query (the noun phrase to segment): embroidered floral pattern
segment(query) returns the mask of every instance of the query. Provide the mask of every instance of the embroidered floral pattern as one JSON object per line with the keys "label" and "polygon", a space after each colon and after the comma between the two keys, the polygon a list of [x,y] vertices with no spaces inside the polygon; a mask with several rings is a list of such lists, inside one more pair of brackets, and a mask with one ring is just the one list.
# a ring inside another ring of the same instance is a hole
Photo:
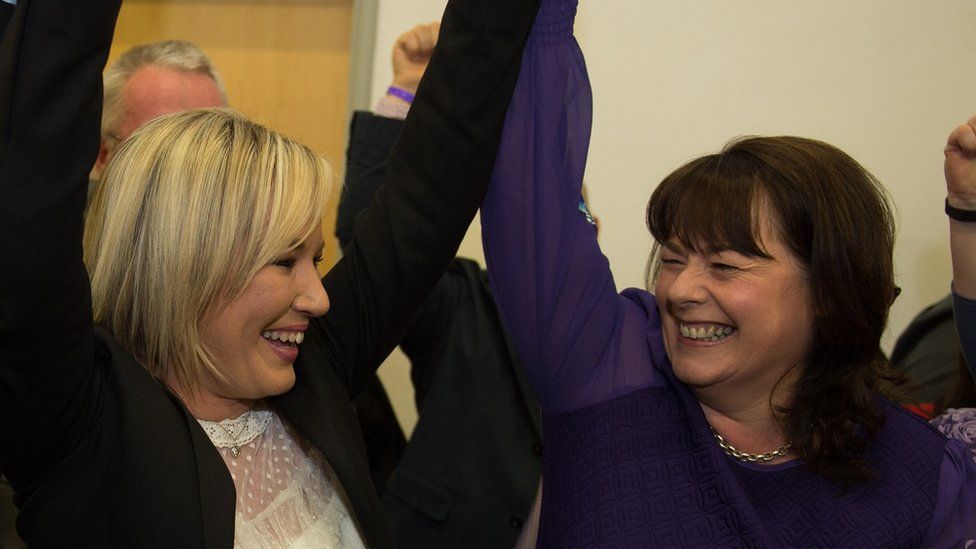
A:
{"label": "embroidered floral pattern", "polygon": [[973,459],[976,463],[976,408],[963,408],[959,409],[949,409],[943,414],[933,419],[931,423],[941,432],[948,437],[963,442],[969,449]]}

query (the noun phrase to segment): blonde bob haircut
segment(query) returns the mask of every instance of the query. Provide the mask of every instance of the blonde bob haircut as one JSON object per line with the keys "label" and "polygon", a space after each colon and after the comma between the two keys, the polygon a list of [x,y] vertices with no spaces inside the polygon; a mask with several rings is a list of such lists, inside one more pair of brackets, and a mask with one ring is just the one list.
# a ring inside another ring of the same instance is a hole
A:
{"label": "blonde bob haircut", "polygon": [[199,109],[168,115],[151,121],[126,140],[109,163],[85,221],[85,260],[91,279],[94,321],[110,332],[157,380],[174,380],[189,391],[197,390],[202,374],[209,372],[221,381],[225,379],[200,336],[200,322],[240,295],[260,269],[291,252],[321,227],[322,218],[334,174],[328,162],[304,146],[226,109]]}

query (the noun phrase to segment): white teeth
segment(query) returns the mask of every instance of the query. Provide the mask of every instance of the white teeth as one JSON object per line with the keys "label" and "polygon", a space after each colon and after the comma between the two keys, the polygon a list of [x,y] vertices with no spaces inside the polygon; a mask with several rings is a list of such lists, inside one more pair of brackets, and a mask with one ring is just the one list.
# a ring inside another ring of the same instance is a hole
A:
{"label": "white teeth", "polygon": [[300,344],[304,339],[304,334],[301,332],[289,332],[265,331],[261,335],[266,339],[279,341],[285,343],[291,343]]}
{"label": "white teeth", "polygon": [[682,337],[697,340],[718,341],[723,339],[729,335],[735,330],[731,327],[723,327],[712,325],[707,328],[701,327],[690,327],[684,324],[679,324],[679,330]]}

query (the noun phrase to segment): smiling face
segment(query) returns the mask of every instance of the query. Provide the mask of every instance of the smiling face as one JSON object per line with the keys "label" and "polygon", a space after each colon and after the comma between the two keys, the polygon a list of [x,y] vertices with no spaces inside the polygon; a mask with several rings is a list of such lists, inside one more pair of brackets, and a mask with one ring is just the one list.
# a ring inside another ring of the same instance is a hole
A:
{"label": "smiling face", "polygon": [[745,402],[767,401],[780,379],[789,372],[798,373],[808,355],[813,337],[814,319],[809,285],[804,269],[768,221],[772,215],[765,211],[758,240],[769,257],[750,255],[725,249],[694,251],[674,237],[662,245],[655,290],[663,323],[665,343],[676,377],[700,394],[733,391]]}
{"label": "smiling face", "polygon": [[223,420],[246,409],[239,402],[279,394],[293,386],[295,349],[282,339],[297,339],[311,317],[325,314],[329,303],[313,264],[322,247],[321,224],[334,176],[328,163],[308,148],[227,110],[190,110],[155,119],[121,145],[96,192],[86,220],[85,259],[91,278],[94,321],[108,328],[154,377],[174,391],[197,418]]}
{"label": "smiling face", "polygon": [[241,406],[241,412],[257,399],[284,393],[292,387],[295,381],[294,363],[310,319],[325,314],[329,307],[328,297],[317,274],[316,265],[321,260],[322,238],[320,231],[316,231],[303,245],[260,269],[241,294],[205,317],[201,324],[201,337],[225,380],[221,381],[207,372],[201,381],[201,399],[213,406],[223,403],[230,408]]}

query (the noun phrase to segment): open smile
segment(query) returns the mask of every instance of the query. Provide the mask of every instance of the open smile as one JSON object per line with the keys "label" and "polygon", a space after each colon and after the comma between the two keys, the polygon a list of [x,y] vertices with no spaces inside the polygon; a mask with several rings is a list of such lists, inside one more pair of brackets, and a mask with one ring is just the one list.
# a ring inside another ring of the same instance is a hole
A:
{"label": "open smile", "polygon": [[275,354],[285,362],[292,363],[297,359],[298,353],[298,346],[304,339],[304,333],[296,331],[266,331],[261,334],[263,338]]}
{"label": "open smile", "polygon": [[701,342],[717,342],[725,339],[735,332],[735,328],[727,325],[717,324],[705,324],[697,323],[693,325],[680,322],[678,324],[680,334],[684,339]]}

